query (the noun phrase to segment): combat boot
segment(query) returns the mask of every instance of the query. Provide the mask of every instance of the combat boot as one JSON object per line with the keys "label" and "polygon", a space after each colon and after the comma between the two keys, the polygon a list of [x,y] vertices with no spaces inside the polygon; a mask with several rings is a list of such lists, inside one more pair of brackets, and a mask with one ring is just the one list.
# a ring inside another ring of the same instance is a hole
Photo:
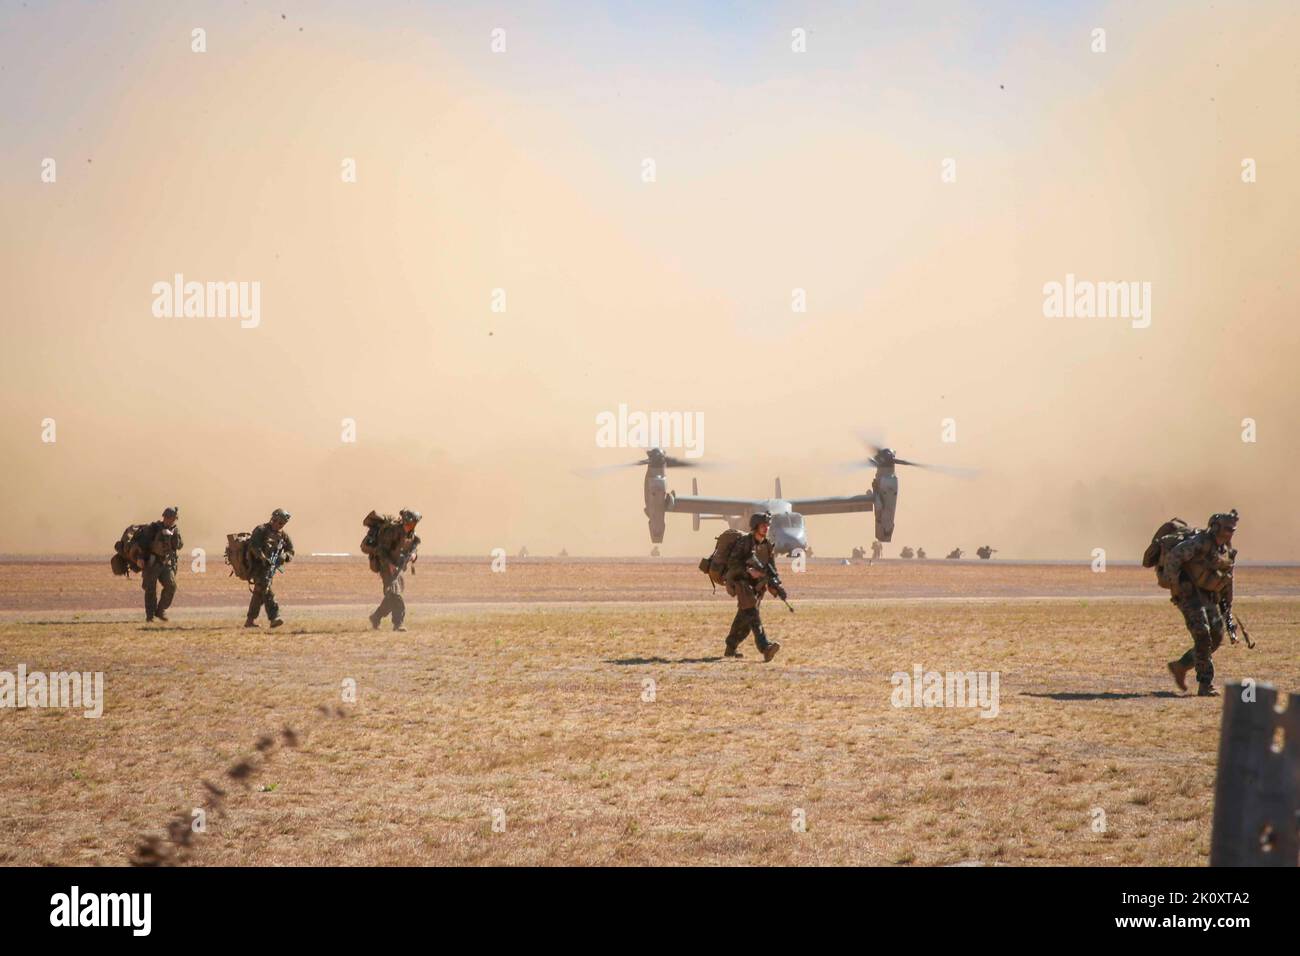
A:
{"label": "combat boot", "polygon": [[160,610],[155,613],[155,617],[159,620],[165,622],[169,620],[165,613]]}
{"label": "combat boot", "polygon": [[768,644],[763,650],[764,662],[769,662],[774,658],[781,648],[781,643],[773,641]]}
{"label": "combat boot", "polygon": [[393,625],[395,626],[391,629],[395,632],[405,632],[408,630],[404,624]]}
{"label": "combat boot", "polygon": [[279,627],[283,625],[284,621],[280,618],[277,617],[270,622],[270,628],[274,629]]}
{"label": "combat boot", "polygon": [[1212,683],[1205,682],[1199,684],[1197,695],[1199,697],[1215,697],[1219,696],[1219,692]]}
{"label": "combat boot", "polygon": [[250,618],[245,621],[244,628],[260,628],[260,626],[256,620]]}
{"label": "combat boot", "polygon": [[1168,669],[1173,677],[1177,687],[1182,691],[1188,690],[1185,678],[1187,673],[1192,668],[1182,664],[1179,660],[1168,662]]}
{"label": "combat boot", "polygon": [[729,658],[743,658],[744,654],[737,650],[737,647],[728,642],[725,646],[724,655],[722,656]]}
{"label": "combat boot", "polygon": [[373,630],[378,630],[382,619],[375,613],[373,613],[367,617]]}

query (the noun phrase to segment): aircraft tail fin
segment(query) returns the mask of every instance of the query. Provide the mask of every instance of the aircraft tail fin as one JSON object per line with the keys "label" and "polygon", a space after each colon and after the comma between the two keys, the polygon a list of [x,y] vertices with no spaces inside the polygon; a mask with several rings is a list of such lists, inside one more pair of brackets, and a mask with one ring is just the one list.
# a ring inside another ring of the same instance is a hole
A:
{"label": "aircraft tail fin", "polygon": [[775,497],[779,499],[783,498],[781,480],[779,477],[776,477],[775,482]]}

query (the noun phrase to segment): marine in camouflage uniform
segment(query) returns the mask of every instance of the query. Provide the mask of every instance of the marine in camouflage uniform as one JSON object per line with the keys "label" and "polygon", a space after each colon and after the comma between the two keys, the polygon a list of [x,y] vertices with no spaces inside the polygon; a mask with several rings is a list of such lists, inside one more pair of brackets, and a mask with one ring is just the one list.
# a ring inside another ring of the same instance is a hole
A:
{"label": "marine in camouflage uniform", "polygon": [[1206,530],[1196,533],[1172,549],[1166,557],[1163,570],[1166,577],[1175,582],[1170,599],[1180,608],[1194,644],[1179,660],[1169,662],[1168,667],[1180,689],[1186,690],[1185,676],[1194,666],[1198,683],[1198,696],[1217,696],[1218,692],[1213,686],[1214,670],[1212,655],[1220,646],[1226,633],[1235,633],[1236,624],[1232,617],[1233,583],[1232,577],[1237,551],[1230,547],[1239,516],[1235,510],[1212,515]]}
{"label": "marine in camouflage uniform", "polygon": [[379,606],[369,617],[372,628],[378,629],[383,619],[391,613],[393,631],[405,631],[404,620],[406,612],[403,594],[404,588],[403,576],[407,567],[416,560],[420,538],[414,533],[421,516],[419,512],[403,509],[399,515],[400,523],[383,525],[379,532],[375,554],[378,560],[384,596]]}
{"label": "marine in camouflage uniform", "polygon": [[775,557],[775,548],[767,536],[771,515],[760,513],[750,517],[750,532],[737,539],[728,556],[728,564],[725,577],[728,594],[737,597],[738,609],[725,643],[724,657],[742,657],[737,649],[752,630],[757,648],[764,656],[764,661],[770,661],[780,649],[780,643],[768,640],[760,617],[760,604],[767,590],[767,580],[750,565],[751,558],[769,564]]}
{"label": "marine in camouflage uniform", "polygon": [[272,629],[283,625],[272,586],[276,568],[291,561],[294,554],[293,544],[284,529],[291,516],[286,510],[276,508],[269,521],[256,527],[252,532],[247,543],[247,553],[252,574],[252,592],[245,625],[246,629],[258,627],[257,618],[263,606]]}
{"label": "marine in camouflage uniform", "polygon": [[[176,588],[177,553],[184,545],[177,525],[179,510],[177,506],[165,508],[161,520],[155,521],[145,527],[133,543],[139,546],[143,556],[142,583],[147,623],[156,619],[167,622],[166,612],[174,599]],[[157,590],[161,583],[161,595]]]}

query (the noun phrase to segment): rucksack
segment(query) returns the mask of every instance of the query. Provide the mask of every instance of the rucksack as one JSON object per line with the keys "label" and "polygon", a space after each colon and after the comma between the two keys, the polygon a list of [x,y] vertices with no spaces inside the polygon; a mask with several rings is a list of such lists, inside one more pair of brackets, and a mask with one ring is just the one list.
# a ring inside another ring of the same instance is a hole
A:
{"label": "rucksack", "polygon": [[253,577],[251,563],[248,558],[248,544],[252,533],[246,532],[227,534],[227,545],[225,551],[225,559],[231,570],[230,574],[241,580],[251,582]]}
{"label": "rucksack", "polygon": [[114,544],[115,555],[110,559],[110,565],[114,574],[118,576],[129,576],[131,570],[139,570],[138,566],[142,555],[140,540],[148,525],[142,524],[133,524],[126,527],[119,539]]}
{"label": "rucksack", "polygon": [[725,576],[731,552],[743,534],[740,530],[730,529],[717,536],[714,550],[711,555],[700,560],[699,569],[708,576],[714,587],[725,586]]}
{"label": "rucksack", "polygon": [[1153,535],[1151,541],[1143,555],[1142,564],[1144,568],[1155,568],[1158,582],[1162,588],[1172,589],[1176,582],[1168,578],[1165,572],[1165,564],[1170,551],[1184,541],[1198,533],[1198,529],[1193,528],[1180,518],[1175,517],[1162,524]]}
{"label": "rucksack", "polygon": [[363,519],[363,525],[367,527],[367,532],[360,544],[360,551],[369,558],[369,565],[372,572],[379,573],[380,565],[378,550],[381,532],[386,527],[399,524],[399,519],[387,514],[382,515],[373,510]]}

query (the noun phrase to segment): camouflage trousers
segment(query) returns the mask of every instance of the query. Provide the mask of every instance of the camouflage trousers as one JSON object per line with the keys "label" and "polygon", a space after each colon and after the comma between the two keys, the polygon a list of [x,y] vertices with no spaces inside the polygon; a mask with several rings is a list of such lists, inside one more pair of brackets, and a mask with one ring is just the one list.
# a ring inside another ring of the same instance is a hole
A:
{"label": "camouflage trousers", "polygon": [[247,616],[248,621],[255,620],[264,606],[268,620],[275,620],[279,618],[279,607],[272,588],[266,580],[264,570],[255,572],[254,583]]}
{"label": "camouflage trousers", "polygon": [[391,575],[385,566],[380,572],[384,591],[384,597],[373,615],[376,620],[382,620],[391,613],[392,617],[392,625],[395,629],[403,624],[406,612],[406,608],[403,595],[404,586],[403,573],[399,572]]}
{"label": "camouflage trousers", "polygon": [[1180,659],[1179,664],[1185,667],[1194,665],[1198,682],[1202,684],[1213,683],[1214,671],[1212,655],[1221,645],[1226,632],[1226,622],[1221,612],[1216,594],[1197,588],[1188,588],[1183,597],[1177,599],[1177,604],[1184,617],[1187,628],[1193,639],[1194,645]]}
{"label": "camouflage trousers", "polygon": [[[142,573],[142,585],[147,620],[152,620],[158,613],[166,611],[172,603],[176,590],[175,569],[167,562],[151,555]],[[156,590],[161,583],[161,596]]]}
{"label": "camouflage trousers", "polygon": [[737,598],[738,609],[726,640],[726,647],[734,650],[753,632],[757,649],[761,652],[765,650],[769,643],[761,620],[760,611],[761,602],[766,592],[766,586],[742,579],[729,582],[728,591]]}

